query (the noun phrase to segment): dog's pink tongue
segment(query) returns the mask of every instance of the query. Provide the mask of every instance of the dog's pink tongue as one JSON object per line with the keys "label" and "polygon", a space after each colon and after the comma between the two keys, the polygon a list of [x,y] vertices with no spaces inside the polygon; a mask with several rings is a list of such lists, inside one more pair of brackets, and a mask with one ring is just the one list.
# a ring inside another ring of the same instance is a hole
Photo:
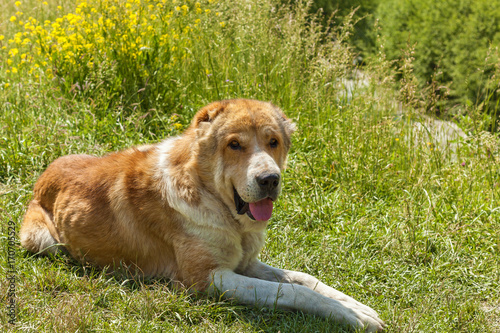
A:
{"label": "dog's pink tongue", "polygon": [[266,221],[270,219],[272,214],[273,208],[273,202],[271,199],[267,198],[254,203],[249,203],[249,208],[252,215],[257,221]]}

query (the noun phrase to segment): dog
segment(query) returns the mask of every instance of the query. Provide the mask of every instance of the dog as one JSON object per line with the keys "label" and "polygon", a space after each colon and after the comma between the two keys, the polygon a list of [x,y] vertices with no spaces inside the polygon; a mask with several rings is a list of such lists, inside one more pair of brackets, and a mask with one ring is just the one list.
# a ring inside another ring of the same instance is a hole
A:
{"label": "dog", "polygon": [[270,103],[236,98],[212,103],[197,112],[187,130],[180,136],[169,138],[157,144],[141,146],[99,157],[84,155],[71,155],[58,158],[42,174],[34,186],[34,193],[21,226],[20,235],[22,246],[32,253],[53,254],[63,250],[79,261],[102,267],[128,267],[145,276],[170,278],[173,285],[237,300],[245,304],[296,310],[332,319],[342,324],[371,332],[383,330],[385,324],[373,309],[326,285],[308,274],[275,268],[260,262],[257,257],[264,244],[265,230],[281,190],[281,173],[284,169],[295,125],[279,108]]}

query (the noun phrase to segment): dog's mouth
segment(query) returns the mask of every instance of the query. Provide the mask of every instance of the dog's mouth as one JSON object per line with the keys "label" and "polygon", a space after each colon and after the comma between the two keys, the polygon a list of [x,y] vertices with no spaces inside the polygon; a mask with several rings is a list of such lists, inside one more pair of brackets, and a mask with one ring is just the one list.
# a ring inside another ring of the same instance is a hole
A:
{"label": "dog's mouth", "polygon": [[266,221],[270,219],[272,214],[273,208],[273,200],[269,197],[258,201],[253,203],[249,203],[244,201],[238,193],[234,187],[234,198],[236,209],[238,215],[242,215],[246,213],[252,220],[262,221]]}

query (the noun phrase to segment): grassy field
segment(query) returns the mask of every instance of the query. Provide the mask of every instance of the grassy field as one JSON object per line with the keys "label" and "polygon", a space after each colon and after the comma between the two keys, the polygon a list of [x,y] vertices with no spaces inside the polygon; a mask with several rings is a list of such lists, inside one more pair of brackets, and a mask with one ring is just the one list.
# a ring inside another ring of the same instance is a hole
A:
{"label": "grassy field", "polygon": [[[272,101],[297,123],[282,194],[268,229],[268,241],[260,259],[274,266],[307,272],[377,310],[388,325],[387,332],[500,332],[500,140],[498,134],[486,133],[487,117],[479,113],[479,107],[468,106],[458,120],[468,136],[451,144],[455,149],[445,149],[430,132],[422,137],[413,125],[421,118],[418,98],[411,80],[411,58],[403,75],[403,84],[396,89],[394,75],[382,57],[363,70],[368,84],[357,84],[352,54],[345,42],[353,28],[348,21],[336,31],[324,32],[302,2],[292,7],[280,7],[267,0],[220,2],[215,1],[107,0],[78,2],[28,0],[1,4],[0,23],[0,205],[1,244],[0,269],[0,331],[59,332],[133,332],[137,331],[210,332],[342,332],[334,323],[303,314],[248,307],[171,290],[167,281],[122,279],[88,266],[77,265],[64,256],[55,259],[33,256],[20,247],[17,235],[9,235],[10,220],[18,231],[34,182],[51,161],[62,155],[73,153],[103,154],[133,145],[157,141],[182,132],[197,109],[215,100],[240,97]],[[15,324],[9,324],[8,306],[13,299],[16,307]],[[348,89],[347,82],[354,82],[355,90]]]}

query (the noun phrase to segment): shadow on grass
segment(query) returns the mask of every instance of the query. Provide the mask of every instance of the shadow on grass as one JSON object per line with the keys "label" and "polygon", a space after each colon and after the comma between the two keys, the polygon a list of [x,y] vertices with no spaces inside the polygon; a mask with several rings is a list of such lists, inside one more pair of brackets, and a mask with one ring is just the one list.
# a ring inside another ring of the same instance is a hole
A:
{"label": "shadow on grass", "polygon": [[[81,290],[71,282],[84,280],[88,284],[93,286],[91,311],[123,312],[131,318],[155,322],[154,326],[179,327],[186,332],[195,331],[218,330],[217,327],[226,331],[230,327],[229,331],[233,331],[271,332],[350,332],[334,322],[299,312],[295,312],[259,307],[252,307],[239,304],[235,301],[221,299],[202,292],[193,293],[189,290],[176,288],[168,278],[151,278],[132,273],[123,265],[114,269],[97,267],[77,261],[67,254],[61,253],[54,255],[48,255],[32,254],[26,251],[21,251],[25,262],[30,262],[50,275],[50,270],[55,268],[67,278],[53,278],[48,289],[39,286],[38,291],[51,293],[54,297],[58,294],[75,295],[86,292],[85,287]],[[123,308],[115,303],[123,301],[108,295],[109,289],[117,289],[134,305]]]}

